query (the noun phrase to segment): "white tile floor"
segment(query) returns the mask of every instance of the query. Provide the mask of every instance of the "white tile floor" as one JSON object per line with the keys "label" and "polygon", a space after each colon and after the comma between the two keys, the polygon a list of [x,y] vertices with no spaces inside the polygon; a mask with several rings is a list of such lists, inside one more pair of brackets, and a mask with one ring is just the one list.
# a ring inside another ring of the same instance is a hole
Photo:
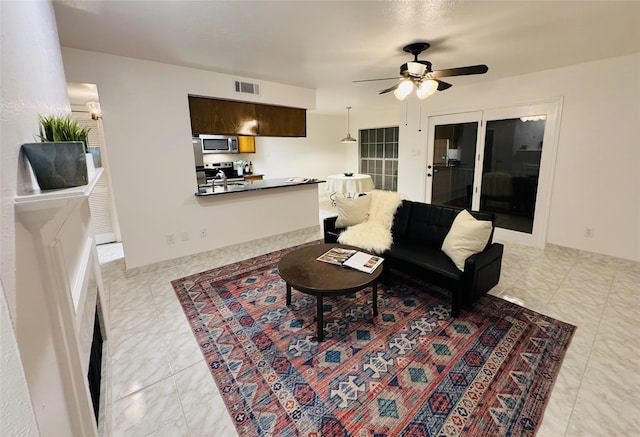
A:
{"label": "white tile floor", "polygon": [[[550,399],[538,436],[635,436],[640,434],[640,320],[640,263],[554,246],[541,250],[506,243],[500,284],[490,292],[534,310],[578,326]],[[110,297],[112,380],[112,428],[114,436],[152,436],[231,437],[237,434],[201,354],[170,284],[171,280],[268,252],[321,238],[319,230],[308,230],[240,245],[221,251],[196,255],[125,272],[121,245],[99,246],[105,285]]]}

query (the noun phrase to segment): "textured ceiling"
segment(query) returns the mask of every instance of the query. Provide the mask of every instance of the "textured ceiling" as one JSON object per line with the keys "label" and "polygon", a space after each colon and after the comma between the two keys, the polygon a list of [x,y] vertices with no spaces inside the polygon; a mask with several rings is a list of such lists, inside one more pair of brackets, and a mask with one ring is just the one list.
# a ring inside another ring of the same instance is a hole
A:
{"label": "textured ceiling", "polygon": [[393,85],[393,81],[356,83],[352,80],[396,76],[401,64],[412,58],[401,49],[410,42],[429,41],[433,46],[419,57],[431,61],[435,70],[484,63],[490,67],[486,75],[451,78],[447,81],[456,86],[549,69],[621,55],[640,52],[640,1],[459,1],[445,0],[411,1],[108,1],[55,0],[54,7],[62,46],[149,60],[317,89],[317,109],[322,112],[343,112],[345,106],[394,103],[393,94],[378,96],[377,91]]}

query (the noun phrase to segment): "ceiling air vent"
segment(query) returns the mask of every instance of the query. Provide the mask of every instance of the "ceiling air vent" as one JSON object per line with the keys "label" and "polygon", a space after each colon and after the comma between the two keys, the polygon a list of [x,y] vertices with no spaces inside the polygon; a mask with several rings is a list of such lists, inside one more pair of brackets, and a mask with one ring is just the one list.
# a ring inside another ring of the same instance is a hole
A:
{"label": "ceiling air vent", "polygon": [[259,85],[257,84],[239,81],[235,81],[235,92],[242,93],[246,93],[250,94],[259,95]]}

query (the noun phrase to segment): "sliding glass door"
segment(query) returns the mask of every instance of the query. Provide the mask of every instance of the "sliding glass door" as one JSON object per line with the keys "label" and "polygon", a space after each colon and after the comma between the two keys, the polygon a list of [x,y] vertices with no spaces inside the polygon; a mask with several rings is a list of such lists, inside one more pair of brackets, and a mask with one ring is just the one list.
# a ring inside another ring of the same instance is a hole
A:
{"label": "sliding glass door", "polygon": [[480,195],[480,210],[492,212],[496,215],[496,225],[501,228],[531,234],[533,230],[533,226],[543,142],[546,120],[546,114],[539,114],[533,118],[513,118],[487,121],[485,133],[482,176]]}
{"label": "sliding glass door", "polygon": [[558,118],[561,100],[501,109],[429,117],[426,200],[430,203],[459,207],[495,213],[496,218],[496,237],[540,247],[544,246],[556,149]]}

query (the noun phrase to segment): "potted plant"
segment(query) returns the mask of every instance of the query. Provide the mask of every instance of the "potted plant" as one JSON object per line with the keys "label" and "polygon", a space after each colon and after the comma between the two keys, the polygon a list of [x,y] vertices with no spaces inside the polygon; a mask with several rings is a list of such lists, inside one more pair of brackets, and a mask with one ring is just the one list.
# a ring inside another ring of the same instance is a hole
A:
{"label": "potted plant", "polygon": [[88,154],[87,139],[90,128],[80,126],[77,121],[73,120],[70,115],[59,115],[43,116],[39,115],[40,125],[39,129],[41,142],[25,144],[22,147],[37,179],[38,184],[42,190],[66,188],[88,184],[86,153]]}
{"label": "potted plant", "polygon": [[42,142],[54,142],[77,141],[83,142],[85,154],[89,153],[88,144],[88,134],[91,128],[80,126],[78,122],[72,119],[70,115],[57,115],[45,116],[39,115],[40,127],[40,133],[39,137]]}

